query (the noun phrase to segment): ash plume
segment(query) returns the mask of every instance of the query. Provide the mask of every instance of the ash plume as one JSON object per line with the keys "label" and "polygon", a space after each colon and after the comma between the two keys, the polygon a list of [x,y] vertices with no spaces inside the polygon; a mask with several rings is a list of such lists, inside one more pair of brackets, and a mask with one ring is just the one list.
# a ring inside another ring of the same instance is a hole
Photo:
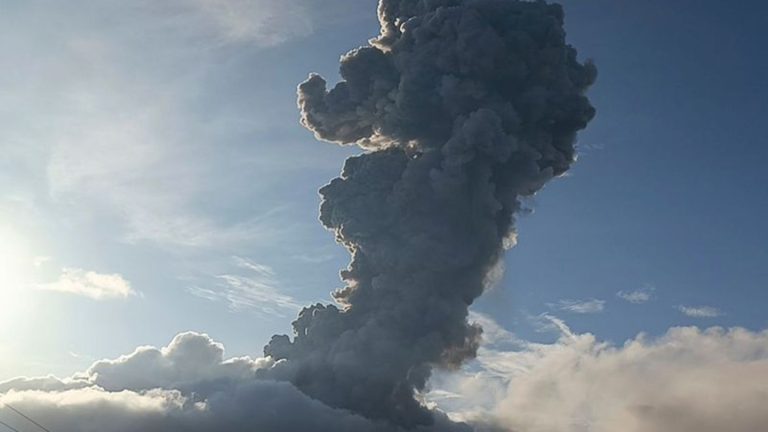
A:
{"label": "ash plume", "polygon": [[320,220],[353,255],[349,267],[341,273],[345,286],[333,293],[338,306],[319,304],[305,308],[294,323],[294,337],[274,336],[264,353],[279,362],[262,375],[289,381],[307,395],[330,406],[407,428],[433,424],[433,414],[416,399],[416,393],[424,389],[433,368],[456,368],[476,354],[482,329],[467,322],[468,308],[488,284],[489,276],[514,238],[514,219],[522,198],[533,195],[551,179],[566,172],[574,160],[576,135],[596,114],[584,93],[597,77],[593,64],[578,62],[576,50],[565,42],[563,10],[560,5],[512,0],[380,0],[378,11],[382,33],[368,44],[343,56],[340,68],[342,80],[328,91],[325,79],[314,74],[297,89],[302,124],[322,140],[363,147],[365,153],[347,160],[341,175],[321,190]]}

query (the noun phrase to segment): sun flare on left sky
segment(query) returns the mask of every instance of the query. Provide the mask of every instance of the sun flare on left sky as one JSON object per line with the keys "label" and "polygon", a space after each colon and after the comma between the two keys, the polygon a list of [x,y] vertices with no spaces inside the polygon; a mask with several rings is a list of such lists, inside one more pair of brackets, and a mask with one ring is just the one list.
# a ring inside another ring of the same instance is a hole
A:
{"label": "sun flare on left sky", "polygon": [[0,222],[0,336],[5,337],[17,330],[21,319],[28,311],[31,298],[30,293],[33,288],[34,276],[34,266],[35,258],[32,252],[30,243],[21,232],[11,225]]}

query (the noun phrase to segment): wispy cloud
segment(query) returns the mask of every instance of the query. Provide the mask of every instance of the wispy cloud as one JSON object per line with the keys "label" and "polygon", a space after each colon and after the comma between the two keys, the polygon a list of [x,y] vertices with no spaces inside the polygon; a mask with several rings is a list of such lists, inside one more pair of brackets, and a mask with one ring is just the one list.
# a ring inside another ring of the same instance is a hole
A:
{"label": "wispy cloud", "polygon": [[569,300],[561,300],[556,303],[548,303],[547,305],[551,308],[563,311],[579,314],[593,314],[602,312],[605,308],[606,301],[597,299],[581,300]]}
{"label": "wispy cloud", "polygon": [[313,23],[304,1],[268,0],[194,0],[192,1],[174,1],[180,8],[187,7],[197,21],[207,22],[218,35],[219,39],[225,43],[253,43],[264,46],[273,46],[284,42],[295,37],[307,35],[313,31]]}
{"label": "wispy cloud", "polygon": [[292,297],[281,292],[275,273],[271,267],[239,257],[234,257],[233,261],[236,267],[245,272],[216,275],[216,282],[212,288],[194,286],[189,288],[189,293],[208,300],[226,302],[232,310],[256,310],[269,315],[284,317],[294,313],[302,308],[303,304]]}
{"label": "wispy cloud", "polygon": [[[276,45],[314,31],[311,0],[139,0],[132,2],[105,0],[96,8],[83,8],[80,0],[64,4],[53,3],[43,9],[25,1],[0,17],[0,38],[16,42],[0,45],[0,55],[15,66],[13,72],[0,77],[0,110],[8,114],[0,122],[0,148],[6,158],[0,177],[0,202],[19,196],[35,207],[45,207],[45,218],[56,212],[58,220],[87,221],[97,216],[118,238],[129,242],[148,241],[163,245],[201,247],[264,238],[264,221],[218,213],[220,207],[232,208],[245,197],[230,190],[234,184],[250,183],[255,194],[260,183],[245,178],[247,170],[235,171],[229,152],[221,152],[248,130],[250,148],[256,132],[268,122],[252,112],[233,114],[227,104],[237,104],[236,98],[205,83],[213,77],[220,82],[232,72],[231,62],[248,60],[259,48]],[[131,26],[105,25],[105,16],[119,16]],[[221,97],[219,112],[210,112],[208,101]],[[262,145],[259,157],[268,166],[269,153]],[[229,44],[248,45],[248,49],[227,50]],[[265,209],[252,209],[248,214],[265,213]],[[238,162],[251,153],[238,152]],[[18,23],[36,22],[35,29]],[[229,62],[218,61],[225,51]]]}
{"label": "wispy cloud", "polygon": [[566,338],[571,337],[575,334],[573,332],[563,319],[557,317],[547,313],[536,316],[528,316],[529,320],[534,327],[535,331],[542,333],[547,333],[549,332],[557,334],[561,337]]}
{"label": "wispy cloud", "polygon": [[655,288],[651,286],[647,285],[642,288],[631,291],[619,291],[617,294],[618,297],[628,302],[635,304],[640,304],[648,302],[652,299]]}
{"label": "wispy cloud", "polygon": [[64,268],[60,276],[55,282],[37,285],[40,289],[59,292],[86,297],[95,300],[126,299],[139,294],[131,287],[131,284],[121,274],[102,274],[75,268]]}
{"label": "wispy cloud", "polygon": [[521,341],[516,335],[504,328],[488,315],[474,311],[470,311],[469,320],[471,322],[479,325],[483,328],[482,338],[483,344],[487,346],[500,347],[513,347],[519,345]]}
{"label": "wispy cloud", "polygon": [[722,311],[714,307],[708,306],[688,306],[682,305],[678,306],[678,310],[684,314],[689,317],[698,318],[714,318],[719,317],[724,315]]}

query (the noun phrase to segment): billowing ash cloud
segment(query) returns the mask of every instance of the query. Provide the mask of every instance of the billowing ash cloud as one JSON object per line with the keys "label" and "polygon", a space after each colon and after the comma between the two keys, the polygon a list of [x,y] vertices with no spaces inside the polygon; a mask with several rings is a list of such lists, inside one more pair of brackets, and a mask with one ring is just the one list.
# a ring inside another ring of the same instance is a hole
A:
{"label": "billowing ash cloud", "polygon": [[414,398],[415,392],[424,388],[433,367],[454,368],[476,355],[481,328],[467,323],[468,306],[482,293],[491,271],[500,260],[504,247],[512,244],[515,212],[520,209],[520,199],[538,192],[551,178],[563,174],[573,161],[576,132],[584,128],[596,113],[583,93],[597,77],[594,65],[578,63],[576,51],[565,42],[562,7],[545,3],[508,0],[380,0],[381,34],[368,45],[348,53],[341,60],[342,81],[328,91],[324,79],[315,74],[298,87],[302,123],[322,140],[362,146],[368,152],[347,161],[341,176],[322,188],[321,221],[352,254],[352,263],[342,274],[346,286],[333,294],[340,307],[320,305],[305,308],[294,323],[295,337],[275,336],[264,351],[279,363],[263,375],[289,381],[307,395],[330,406],[406,427],[432,424],[432,414]]}
{"label": "billowing ash cloud", "polygon": [[594,66],[578,62],[575,50],[566,44],[561,6],[512,0],[380,0],[381,36],[344,56],[341,65],[342,82],[329,91],[323,78],[314,74],[298,88],[302,123],[322,140],[362,146],[367,152],[347,160],[341,176],[322,188],[321,221],[352,254],[352,262],[342,274],[345,286],[333,294],[339,306],[318,304],[304,309],[294,323],[295,337],[275,336],[264,349],[268,359],[224,359],[221,347],[202,334],[181,334],[166,348],[142,348],[121,359],[97,362],[88,372],[65,380],[47,378],[15,381],[0,385],[0,404],[16,406],[60,432],[121,431],[383,431],[469,431],[471,426],[451,422],[442,414],[430,410],[416,398],[435,368],[454,369],[477,354],[482,328],[467,321],[468,307],[497,275],[502,252],[514,242],[514,216],[522,198],[534,194],[551,179],[566,172],[573,161],[575,135],[595,114],[584,93],[597,76]]}

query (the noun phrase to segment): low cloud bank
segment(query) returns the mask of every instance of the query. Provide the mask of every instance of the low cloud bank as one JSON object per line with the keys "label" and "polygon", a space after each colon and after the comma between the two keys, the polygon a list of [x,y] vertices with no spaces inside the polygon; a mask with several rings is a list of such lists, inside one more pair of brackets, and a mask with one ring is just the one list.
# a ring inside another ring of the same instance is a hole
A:
{"label": "low cloud bank", "polygon": [[[655,339],[642,334],[620,346],[602,342],[590,334],[575,334],[560,322],[562,334],[557,343],[541,344],[522,341],[487,317],[476,315],[474,320],[483,325],[485,340],[476,360],[457,373],[439,373],[431,383],[432,391],[423,398],[433,409],[438,408],[436,425],[415,431],[614,432],[618,430],[629,432],[756,432],[768,422],[768,333],[739,329],[678,327]],[[56,432],[168,431],[177,430],[196,432],[257,430],[272,431],[403,431],[390,425],[372,421],[344,410],[334,409],[303,394],[290,383],[260,379],[257,371],[273,366],[271,358],[225,358],[223,346],[204,334],[182,333],[164,348],[142,347],[118,359],[98,361],[86,371],[63,380],[53,377],[20,378],[0,384],[0,420],[21,428],[25,421],[6,407],[8,403]],[[459,423],[451,423],[442,412],[446,412]]]}
{"label": "low cloud bank", "polygon": [[519,432],[670,432],[753,432],[765,429],[768,418],[768,331],[756,332],[740,328],[735,329],[683,327],[670,328],[662,337],[652,338],[642,334],[620,346],[600,341],[592,334],[574,334],[566,327],[562,327],[562,336],[555,344],[538,344],[521,341],[486,318],[483,323],[491,337],[480,351],[477,360],[459,375],[442,375],[433,380],[433,387],[441,389],[433,394],[433,401],[459,419],[494,423],[508,430]]}
{"label": "low cloud bank", "polygon": [[[313,431],[388,432],[401,430],[382,423],[374,422],[344,410],[334,409],[306,396],[289,383],[258,379],[256,371],[273,366],[272,359],[244,357],[225,359],[223,346],[204,334],[184,333],[175,337],[169,345],[163,348],[139,347],[132,353],[113,360],[98,361],[84,372],[62,380],[54,377],[19,378],[0,384],[0,420],[19,428],[25,427],[25,420],[11,411],[6,404],[18,409],[48,428],[60,432],[149,432],[174,430],[198,432],[258,430],[269,431]],[[449,423],[445,416],[440,416],[433,429],[415,429],[419,431],[469,430]]]}

